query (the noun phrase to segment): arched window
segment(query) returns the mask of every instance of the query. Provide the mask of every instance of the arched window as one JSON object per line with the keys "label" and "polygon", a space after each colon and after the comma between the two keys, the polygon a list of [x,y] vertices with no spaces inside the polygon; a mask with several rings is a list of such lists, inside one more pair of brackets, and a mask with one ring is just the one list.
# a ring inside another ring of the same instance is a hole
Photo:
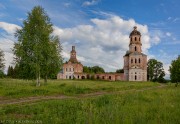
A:
{"label": "arched window", "polygon": [[135,63],[137,63],[137,59],[135,59]]}
{"label": "arched window", "polygon": [[135,74],[135,79],[136,81],[137,77]]}
{"label": "arched window", "polygon": [[135,40],[136,42],[136,38],[135,36]]}
{"label": "arched window", "polygon": [[133,59],[131,59],[131,63],[133,63]]}
{"label": "arched window", "polygon": [[137,49],[135,45],[135,47],[135,52]]}
{"label": "arched window", "polygon": [[139,59],[139,63],[141,63],[140,57]]}

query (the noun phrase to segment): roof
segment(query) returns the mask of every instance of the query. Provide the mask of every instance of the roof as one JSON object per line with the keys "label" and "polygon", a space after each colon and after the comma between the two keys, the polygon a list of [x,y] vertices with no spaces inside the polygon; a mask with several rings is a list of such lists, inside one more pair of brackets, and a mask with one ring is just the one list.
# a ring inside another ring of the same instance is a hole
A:
{"label": "roof", "polygon": [[138,30],[137,32],[137,27],[135,26],[133,31],[131,32],[129,37],[131,37],[133,35],[141,35],[141,34]]}
{"label": "roof", "polygon": [[142,53],[136,52],[131,52],[131,53],[127,51],[125,55],[124,56],[137,55],[148,56]]}
{"label": "roof", "polygon": [[129,56],[130,52],[128,51],[125,52],[127,53],[123,56]]}
{"label": "roof", "polygon": [[131,55],[140,55],[147,56],[145,54],[137,52],[133,52],[133,53],[128,54]]}

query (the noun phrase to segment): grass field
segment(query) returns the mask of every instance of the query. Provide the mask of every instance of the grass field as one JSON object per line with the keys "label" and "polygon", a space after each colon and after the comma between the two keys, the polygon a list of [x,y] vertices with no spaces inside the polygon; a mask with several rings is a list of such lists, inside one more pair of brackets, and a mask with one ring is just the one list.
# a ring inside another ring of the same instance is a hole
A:
{"label": "grass field", "polygon": [[[35,82],[31,81],[18,80],[8,79],[0,79],[0,104],[0,123],[23,123],[64,124],[64,123],[71,124],[77,123],[88,124],[127,124],[131,123],[144,124],[180,124],[180,87],[174,87],[174,84],[169,84],[163,85],[158,83],[146,82],[111,82],[107,81],[69,80],[55,80],[49,81],[47,85],[43,85],[40,87],[35,87]],[[3,101],[13,100],[20,101],[25,98],[37,97],[41,96],[62,96],[60,95],[66,96],[62,99],[50,99],[21,103],[11,104],[11,105],[3,103]],[[102,95],[91,95],[97,93],[98,91]],[[88,97],[89,96],[84,97],[87,94],[92,94]]]}

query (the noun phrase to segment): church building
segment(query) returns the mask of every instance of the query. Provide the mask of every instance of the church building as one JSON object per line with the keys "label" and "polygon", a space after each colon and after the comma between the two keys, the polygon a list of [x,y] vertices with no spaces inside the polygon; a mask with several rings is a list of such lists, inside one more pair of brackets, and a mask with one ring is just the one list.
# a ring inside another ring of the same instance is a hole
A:
{"label": "church building", "polygon": [[70,57],[69,61],[63,64],[63,68],[61,72],[57,74],[57,79],[89,79],[93,77],[94,77],[94,79],[106,80],[113,81],[121,80],[122,81],[147,81],[147,55],[143,54],[142,52],[141,45],[142,47],[141,38],[141,34],[138,30],[137,32],[137,27],[135,26],[133,31],[130,33],[129,38],[130,38],[129,49],[124,56],[124,65],[123,70],[124,68],[124,73],[109,73],[93,74],[89,74],[83,73],[83,65],[77,60],[76,55],[75,46],[72,46],[72,50],[70,53]]}
{"label": "church building", "polygon": [[129,49],[124,56],[124,80],[129,81],[147,81],[147,55],[143,54],[142,52],[141,45],[142,47],[141,38],[141,33],[138,31],[136,26],[135,26],[133,31],[130,34],[129,39],[130,37]]}
{"label": "church building", "polygon": [[[84,76],[83,73],[83,65],[79,62],[78,61],[76,57],[76,55],[75,46],[72,46],[72,51],[70,53],[70,57],[69,61],[64,63],[63,66],[63,68],[61,72],[59,74],[58,72],[57,79],[71,79],[75,78],[77,74],[80,74],[76,77],[79,78],[86,78],[84,77],[81,76]],[[82,77],[78,77],[79,75]]]}

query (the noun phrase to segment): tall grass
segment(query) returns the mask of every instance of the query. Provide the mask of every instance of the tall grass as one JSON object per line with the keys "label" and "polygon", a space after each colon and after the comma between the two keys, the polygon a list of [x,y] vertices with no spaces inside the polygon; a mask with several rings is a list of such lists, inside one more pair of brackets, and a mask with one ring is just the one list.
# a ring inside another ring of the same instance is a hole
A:
{"label": "tall grass", "polygon": [[180,87],[175,88],[174,86],[169,86],[162,89],[154,89],[146,91],[138,92],[128,92],[124,94],[110,95],[105,95],[100,97],[79,99],[56,100],[52,100],[44,101],[36,103],[23,105],[12,105],[4,106],[0,107],[0,111],[1,119],[6,120],[4,119],[21,120],[25,119],[32,120],[40,120],[44,124],[50,124],[48,123],[57,124],[72,124],[77,123],[77,124],[81,123],[94,124],[180,124],[180,118],[179,120],[180,114]]}
{"label": "tall grass", "polygon": [[36,85],[35,81],[22,80],[8,79],[0,79],[0,97],[11,98],[19,98],[31,96],[35,96],[54,95],[72,95],[89,93],[96,92],[107,91],[105,92],[121,91],[131,89],[138,89],[148,87],[157,86],[161,84],[149,82],[124,82],[116,81],[118,82],[102,81],[80,80],[50,80],[47,85],[43,84],[39,87],[34,86]]}

